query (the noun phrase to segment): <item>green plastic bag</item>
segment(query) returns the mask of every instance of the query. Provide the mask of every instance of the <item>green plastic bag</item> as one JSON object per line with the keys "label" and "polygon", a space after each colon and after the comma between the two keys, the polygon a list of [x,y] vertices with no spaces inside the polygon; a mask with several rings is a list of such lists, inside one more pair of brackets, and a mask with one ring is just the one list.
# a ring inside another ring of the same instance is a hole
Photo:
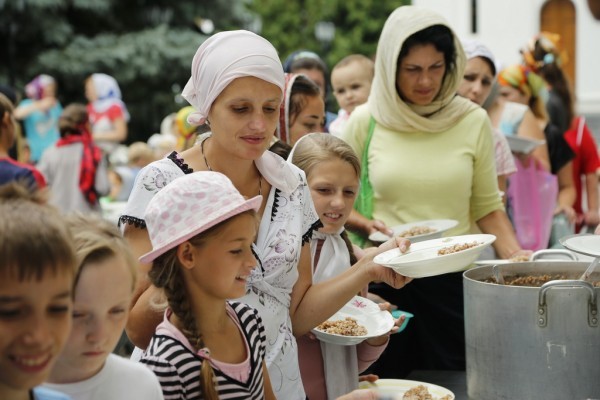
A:
{"label": "green plastic bag", "polygon": [[[376,124],[375,120],[371,115],[369,123],[369,129],[362,155],[361,156],[361,171],[359,192],[354,204],[354,209],[368,219],[372,219],[373,207],[373,189],[369,180],[368,163],[368,153],[371,140],[374,130]],[[348,230],[348,234],[351,242],[362,248],[371,244],[367,237],[362,234]]]}

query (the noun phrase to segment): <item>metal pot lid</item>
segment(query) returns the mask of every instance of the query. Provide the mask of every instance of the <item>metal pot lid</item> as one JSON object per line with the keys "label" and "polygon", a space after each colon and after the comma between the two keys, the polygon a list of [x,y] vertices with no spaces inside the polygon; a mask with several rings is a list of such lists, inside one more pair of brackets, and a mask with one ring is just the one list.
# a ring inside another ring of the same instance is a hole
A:
{"label": "metal pot lid", "polygon": [[561,244],[566,248],[574,252],[594,257],[600,257],[600,235],[590,234],[576,234],[574,235],[570,235],[559,239],[560,244]]}

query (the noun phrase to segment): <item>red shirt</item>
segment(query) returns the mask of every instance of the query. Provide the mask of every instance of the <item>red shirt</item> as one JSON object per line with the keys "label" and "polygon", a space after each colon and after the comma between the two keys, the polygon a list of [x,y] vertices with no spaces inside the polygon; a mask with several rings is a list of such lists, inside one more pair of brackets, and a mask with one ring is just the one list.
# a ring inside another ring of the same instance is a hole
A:
{"label": "red shirt", "polygon": [[584,119],[583,120],[583,128],[579,135],[579,124],[583,117],[576,117],[569,130],[565,132],[564,137],[567,142],[575,154],[573,161],[573,174],[577,196],[574,206],[574,208],[578,214],[582,214],[582,187],[581,176],[596,172],[597,169],[600,168],[600,161],[595,141]]}
{"label": "red shirt", "polygon": [[90,123],[92,127],[92,132],[99,132],[111,130],[113,129],[115,120],[120,118],[124,118],[124,113],[122,108],[117,104],[112,104],[109,108],[102,112],[97,112],[94,108],[92,104],[88,104],[87,109]]}

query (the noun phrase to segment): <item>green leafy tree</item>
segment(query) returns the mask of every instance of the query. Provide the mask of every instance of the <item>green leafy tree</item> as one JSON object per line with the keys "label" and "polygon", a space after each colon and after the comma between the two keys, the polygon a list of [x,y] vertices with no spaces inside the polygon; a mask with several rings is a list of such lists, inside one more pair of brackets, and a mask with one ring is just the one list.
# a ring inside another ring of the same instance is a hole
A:
{"label": "green leafy tree", "polygon": [[[378,39],[384,23],[391,12],[399,6],[410,4],[410,0],[297,0],[293,1],[285,0],[253,0],[246,5],[250,11],[259,16],[262,22],[262,29],[261,34],[274,44],[283,60],[293,51],[302,48],[309,49],[321,54],[329,66],[332,66],[343,57],[352,53],[359,53],[369,56],[374,55]],[[335,27],[335,35],[332,43],[320,43],[315,34],[315,26],[322,21],[332,22]]]}
{"label": "green leafy tree", "polygon": [[[344,56],[355,53],[359,53],[368,56],[374,56],[380,33],[387,18],[392,11],[400,6],[410,4],[410,0],[252,0],[247,5],[248,10],[258,16],[262,23],[261,34],[274,44],[283,60],[294,51],[300,49],[309,49],[321,55],[330,69]],[[316,25],[320,22],[331,22],[335,28],[334,38],[331,43],[319,42],[315,34]],[[329,108],[334,108],[335,99],[328,98]]]}
{"label": "green leafy tree", "polygon": [[199,29],[201,18],[214,21],[216,31],[243,27],[245,15],[239,15],[239,9],[226,0],[32,0],[0,0],[0,83],[8,83],[21,90],[32,77],[40,73],[52,74],[59,82],[59,97],[64,104],[75,101],[85,102],[83,87],[85,78],[95,72],[108,73],[117,79],[131,115],[128,142],[143,140],[158,130],[163,117],[187,104],[178,95],[189,77],[191,60],[197,48],[207,36]]}
{"label": "green leafy tree", "polygon": [[[373,55],[383,23],[392,10],[410,1],[404,0],[173,0],[0,0],[0,83],[8,83],[21,90],[32,77],[40,73],[47,73],[56,77],[59,83],[59,97],[64,104],[75,101],[84,102],[83,82],[88,75],[95,72],[104,72],[114,76],[118,80],[131,115],[129,141],[144,140],[158,129],[162,117],[187,104],[178,96],[189,75],[190,62],[198,46],[207,37],[199,28],[201,19],[214,20],[215,30],[246,29],[257,31],[272,42],[284,58],[296,49],[307,48],[322,54],[330,67],[345,55],[352,53]],[[332,22],[336,28],[333,43],[320,43],[315,36],[315,25],[321,21]]]}

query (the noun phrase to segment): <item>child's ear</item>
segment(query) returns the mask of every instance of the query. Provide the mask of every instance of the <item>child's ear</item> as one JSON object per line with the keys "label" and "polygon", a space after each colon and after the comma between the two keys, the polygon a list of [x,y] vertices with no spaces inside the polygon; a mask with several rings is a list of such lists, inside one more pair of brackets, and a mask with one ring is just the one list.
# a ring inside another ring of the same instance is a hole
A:
{"label": "child's ear", "polygon": [[177,255],[178,259],[182,266],[186,269],[191,269],[195,266],[195,262],[194,262],[196,254],[194,246],[188,240],[177,247]]}

